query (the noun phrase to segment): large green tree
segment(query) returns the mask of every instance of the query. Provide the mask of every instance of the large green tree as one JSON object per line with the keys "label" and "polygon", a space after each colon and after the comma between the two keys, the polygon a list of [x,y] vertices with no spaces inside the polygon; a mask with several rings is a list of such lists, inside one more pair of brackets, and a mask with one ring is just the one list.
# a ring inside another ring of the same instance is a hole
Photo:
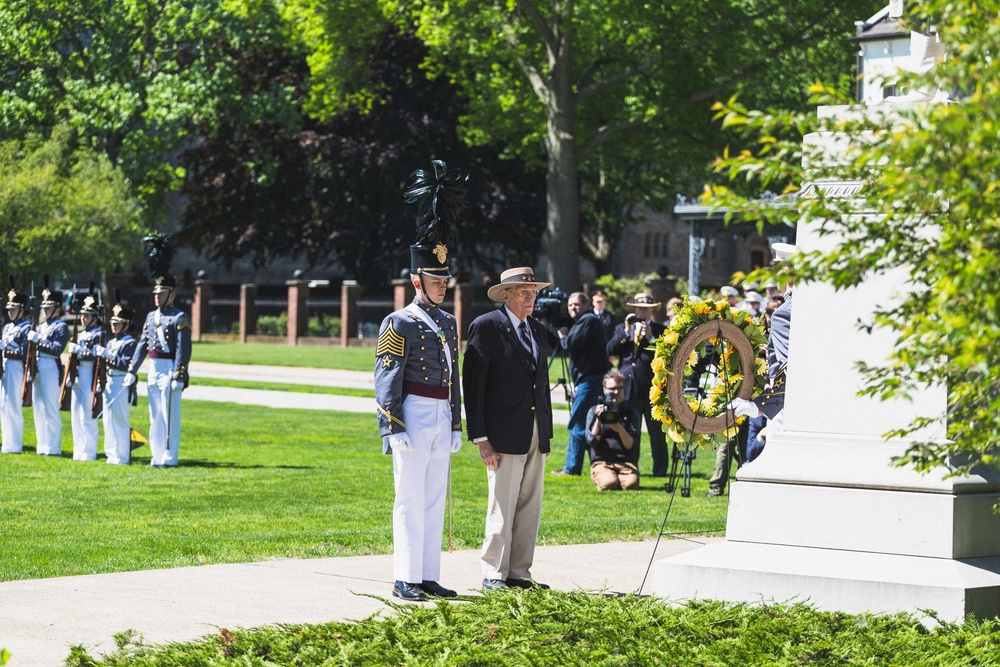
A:
{"label": "large green tree", "polygon": [[[717,166],[733,178],[791,192],[808,192],[778,207],[736,195],[732,190],[716,188],[710,200],[742,216],[775,224],[793,224],[806,219],[839,240],[835,250],[798,255],[793,266],[797,281],[823,280],[841,288],[856,285],[872,274],[887,270],[904,270],[914,289],[894,306],[877,309],[867,326],[885,327],[896,333],[895,350],[884,364],[861,365],[866,378],[863,394],[886,398],[904,397],[928,384],[948,387],[947,441],[917,442],[900,461],[924,471],[943,465],[960,475],[980,462],[997,466],[996,446],[1000,441],[1000,153],[1000,2],[961,3],[947,0],[907,3],[909,27],[926,34],[938,29],[948,57],[925,75],[905,75],[896,82],[897,90],[950,92],[950,102],[903,106],[888,114],[873,113],[824,118],[809,114],[753,111],[733,100],[719,108],[725,124],[742,129],[757,140],[754,150],[728,153]],[[810,132],[827,132],[855,138],[844,160],[831,164],[801,139]],[[823,188],[810,186],[825,180],[858,182],[862,187],[856,198],[826,196]],[[907,436],[943,417],[929,415],[887,436]],[[841,103],[825,86],[815,86],[816,102]]]}
{"label": "large green tree", "polygon": [[855,19],[868,17],[879,4],[871,1],[832,3],[815,0],[742,0],[655,2],[630,0],[416,0],[327,0],[286,4],[298,34],[310,50],[314,84],[313,111],[333,116],[348,106],[373,107],[385,91],[371,84],[372,38],[391,22],[403,29],[414,28],[429,50],[423,64],[431,76],[447,75],[457,84],[468,107],[461,127],[463,139],[476,146],[500,141],[511,152],[546,166],[546,250],[549,278],[565,288],[578,286],[581,236],[589,236],[588,252],[598,259],[610,244],[600,236],[613,233],[629,220],[627,205],[639,199],[663,205],[708,161],[713,142],[707,107],[736,88],[752,89],[755,95],[787,99],[789,86],[797,94],[800,73],[773,75],[782,62],[797,62],[800,68],[849,68],[851,57],[846,38]]}
{"label": "large green tree", "polygon": [[59,126],[48,140],[30,137],[26,140],[0,142],[0,275],[15,274],[21,288],[49,272],[54,279],[63,276],[88,275],[98,279],[100,273],[132,258],[140,234],[139,207],[122,175],[112,167],[107,157],[86,147],[77,147],[74,134],[67,126]]}
{"label": "large green tree", "polygon": [[144,206],[148,222],[161,222],[165,214],[164,197],[183,182],[184,172],[171,158],[188,143],[199,140],[191,129],[211,127],[222,108],[243,104],[246,115],[292,107],[289,91],[280,86],[258,90],[249,100],[237,89],[233,73],[238,54],[285,40],[281,20],[269,0],[81,0],[2,0],[0,8],[0,139],[20,139],[31,133],[46,135],[59,124],[68,123],[83,141],[104,154],[126,177]]}

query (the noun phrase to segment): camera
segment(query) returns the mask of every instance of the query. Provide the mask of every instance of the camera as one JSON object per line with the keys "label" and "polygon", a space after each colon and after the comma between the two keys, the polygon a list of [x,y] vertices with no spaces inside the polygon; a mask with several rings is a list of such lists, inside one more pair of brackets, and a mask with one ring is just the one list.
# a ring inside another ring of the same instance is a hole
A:
{"label": "camera", "polygon": [[541,290],[536,298],[533,312],[533,316],[558,328],[564,326],[571,326],[573,322],[568,313],[568,294],[556,287]]}
{"label": "camera", "polygon": [[598,404],[604,405],[605,409],[599,416],[599,421],[603,424],[611,424],[618,423],[620,418],[620,413],[614,401],[614,397],[607,393],[598,399]]}

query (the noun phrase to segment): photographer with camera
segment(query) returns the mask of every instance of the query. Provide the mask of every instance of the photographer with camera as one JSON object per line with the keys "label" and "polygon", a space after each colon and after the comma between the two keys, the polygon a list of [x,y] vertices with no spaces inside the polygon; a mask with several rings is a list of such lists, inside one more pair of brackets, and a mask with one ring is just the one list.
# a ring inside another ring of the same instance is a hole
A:
{"label": "photographer with camera", "polygon": [[637,410],[624,402],[624,378],[618,371],[610,371],[604,376],[603,383],[604,394],[596,405],[589,410],[587,417],[588,428],[587,437],[591,460],[591,477],[599,490],[633,490],[639,488],[639,473],[635,461],[633,445],[638,441],[641,418]]}

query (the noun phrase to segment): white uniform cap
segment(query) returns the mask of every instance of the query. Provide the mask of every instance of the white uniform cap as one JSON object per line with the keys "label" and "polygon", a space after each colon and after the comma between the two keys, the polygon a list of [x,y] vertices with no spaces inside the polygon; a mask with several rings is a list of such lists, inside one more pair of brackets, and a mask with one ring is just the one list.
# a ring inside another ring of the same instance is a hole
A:
{"label": "white uniform cap", "polygon": [[799,251],[799,249],[794,245],[786,243],[773,243],[772,248],[776,260],[786,260]]}
{"label": "white uniform cap", "polygon": [[731,286],[728,285],[721,287],[721,293],[726,296],[735,297],[740,295],[739,290]]}

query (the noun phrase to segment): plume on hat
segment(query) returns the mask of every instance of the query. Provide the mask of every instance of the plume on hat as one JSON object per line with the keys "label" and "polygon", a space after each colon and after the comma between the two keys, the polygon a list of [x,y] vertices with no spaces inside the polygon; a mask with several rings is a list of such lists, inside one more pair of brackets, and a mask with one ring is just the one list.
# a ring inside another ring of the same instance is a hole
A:
{"label": "plume on hat", "polygon": [[150,276],[155,279],[157,277],[168,276],[175,249],[169,239],[169,235],[153,233],[142,240]]}
{"label": "plume on hat", "polygon": [[408,185],[404,191],[405,203],[418,203],[419,211],[416,244],[432,246],[439,243],[452,248],[458,240],[457,218],[465,203],[465,193],[464,184],[469,178],[457,170],[448,171],[446,163],[435,159],[432,163],[433,171],[417,169],[411,173]]}

